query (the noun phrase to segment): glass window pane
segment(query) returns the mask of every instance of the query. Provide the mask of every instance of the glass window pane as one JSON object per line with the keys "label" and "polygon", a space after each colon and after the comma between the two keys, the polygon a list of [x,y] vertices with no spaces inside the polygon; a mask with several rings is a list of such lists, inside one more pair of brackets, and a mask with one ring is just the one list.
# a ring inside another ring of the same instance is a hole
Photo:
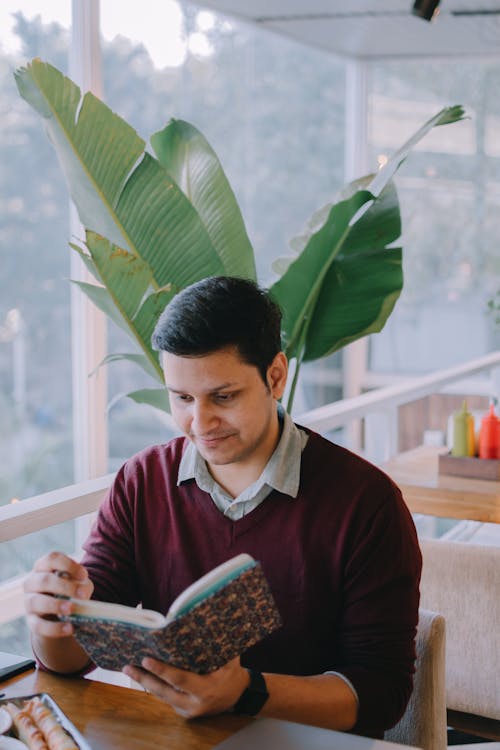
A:
{"label": "glass window pane", "polygon": [[498,176],[499,153],[494,144],[498,141],[499,105],[494,93],[500,84],[499,67],[484,61],[453,63],[419,62],[374,65],[370,100],[372,161],[382,160],[421,124],[445,105],[463,103],[470,118],[464,122],[436,128],[422,140],[401,169],[396,180],[402,209],[405,284],[401,297],[383,332],[371,338],[370,368],[376,371],[415,374],[447,367],[482,355],[498,347],[499,333],[486,305],[500,285],[500,264],[498,250],[500,183]]}
{"label": "glass window pane", "polygon": [[[24,2],[3,0],[0,12],[0,276],[0,505],[73,483],[71,373],[68,195],[56,157],[44,131],[41,119],[19,95],[13,76],[14,70],[37,55],[67,72],[70,3],[65,2]],[[73,523],[58,527],[0,545],[0,583],[30,569],[34,560],[55,546],[69,550],[74,548]],[[0,628],[1,649],[26,652],[27,640],[16,622]],[[26,647],[21,649],[19,637]]]}
{"label": "glass window pane", "polygon": [[10,32],[8,25],[0,25],[0,101],[2,125],[0,143],[0,248],[2,259],[0,266],[0,405],[3,427],[0,439],[0,498],[3,502],[32,495],[70,483],[72,479],[70,303],[67,190],[53,150],[44,132],[41,119],[19,95],[13,77],[15,68],[37,55],[42,55],[65,71],[68,45],[68,29],[50,15],[27,17],[12,3],[4,2],[2,12],[11,4],[15,22]]}

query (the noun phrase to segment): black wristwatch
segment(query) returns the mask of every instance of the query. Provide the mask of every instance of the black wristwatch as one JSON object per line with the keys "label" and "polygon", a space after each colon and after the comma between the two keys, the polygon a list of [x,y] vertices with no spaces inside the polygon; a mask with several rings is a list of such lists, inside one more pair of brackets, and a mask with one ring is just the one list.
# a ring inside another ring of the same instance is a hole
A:
{"label": "black wristwatch", "polygon": [[243,692],[238,700],[232,709],[233,713],[250,716],[256,716],[264,705],[269,696],[263,675],[258,671],[251,669],[247,669],[250,677],[250,684]]}

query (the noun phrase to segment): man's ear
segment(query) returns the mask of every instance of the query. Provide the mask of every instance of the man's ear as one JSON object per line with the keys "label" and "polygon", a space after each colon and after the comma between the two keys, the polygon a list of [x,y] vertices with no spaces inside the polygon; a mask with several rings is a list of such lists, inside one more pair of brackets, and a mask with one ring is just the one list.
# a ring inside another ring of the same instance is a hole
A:
{"label": "man's ear", "polygon": [[272,396],[277,399],[281,398],[284,392],[286,384],[288,371],[288,362],[286,356],[283,352],[279,352],[274,358],[267,371],[267,382]]}

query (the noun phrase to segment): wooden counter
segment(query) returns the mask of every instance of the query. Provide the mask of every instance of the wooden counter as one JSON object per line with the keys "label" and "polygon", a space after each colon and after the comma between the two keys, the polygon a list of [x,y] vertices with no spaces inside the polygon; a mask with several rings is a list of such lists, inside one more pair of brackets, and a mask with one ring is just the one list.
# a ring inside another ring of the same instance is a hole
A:
{"label": "wooden counter", "polygon": [[401,489],[405,501],[412,512],[454,519],[464,519],[495,523],[500,523],[500,482],[465,478],[438,473],[438,456],[440,452],[446,452],[447,448],[438,448],[430,446],[421,446],[410,451],[402,453],[380,466]]}

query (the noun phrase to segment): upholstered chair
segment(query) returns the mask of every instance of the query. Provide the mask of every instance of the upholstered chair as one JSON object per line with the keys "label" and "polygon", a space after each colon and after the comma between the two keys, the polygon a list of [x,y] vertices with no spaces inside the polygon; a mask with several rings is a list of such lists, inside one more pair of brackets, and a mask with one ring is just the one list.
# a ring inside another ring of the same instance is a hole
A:
{"label": "upholstered chair", "polygon": [[445,750],[447,745],[446,707],[445,696],[445,620],[441,614],[420,608],[416,642],[417,658],[413,692],[403,717],[395,727],[384,734],[386,740],[421,748],[425,750]]}
{"label": "upholstered chair", "polygon": [[441,612],[446,619],[446,699],[449,726],[486,738],[500,740],[500,547],[443,540],[421,540],[423,559],[423,570],[421,588],[421,606]]}

